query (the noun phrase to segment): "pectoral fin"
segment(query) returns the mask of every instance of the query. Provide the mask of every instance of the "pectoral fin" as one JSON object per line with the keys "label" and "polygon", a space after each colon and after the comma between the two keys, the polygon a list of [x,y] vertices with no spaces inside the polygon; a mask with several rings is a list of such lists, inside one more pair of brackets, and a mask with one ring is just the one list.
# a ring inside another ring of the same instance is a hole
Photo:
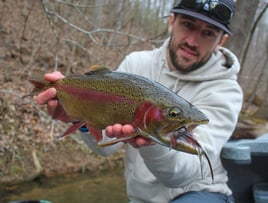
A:
{"label": "pectoral fin", "polygon": [[99,147],[103,147],[110,146],[116,144],[120,142],[126,142],[130,140],[131,139],[132,139],[137,136],[136,132],[135,134],[132,134],[128,136],[119,138],[116,138],[107,142],[103,142],[99,143],[98,144]]}

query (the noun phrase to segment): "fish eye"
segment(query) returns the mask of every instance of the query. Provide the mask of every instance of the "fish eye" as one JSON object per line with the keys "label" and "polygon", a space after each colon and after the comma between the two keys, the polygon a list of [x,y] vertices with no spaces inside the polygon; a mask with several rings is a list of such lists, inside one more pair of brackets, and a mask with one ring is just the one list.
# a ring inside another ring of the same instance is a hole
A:
{"label": "fish eye", "polygon": [[170,109],[169,112],[169,117],[173,119],[181,119],[182,117],[182,113],[181,109],[177,107],[174,107]]}

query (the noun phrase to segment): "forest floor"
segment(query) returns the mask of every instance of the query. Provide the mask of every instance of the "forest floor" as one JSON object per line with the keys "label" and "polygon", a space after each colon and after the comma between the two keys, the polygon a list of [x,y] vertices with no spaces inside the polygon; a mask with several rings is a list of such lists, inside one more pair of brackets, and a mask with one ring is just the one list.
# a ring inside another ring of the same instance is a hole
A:
{"label": "forest floor", "polygon": [[[37,1],[1,1],[0,4],[1,15],[0,20],[0,126],[0,191],[3,192],[12,188],[12,186],[22,182],[29,181],[41,177],[52,177],[68,173],[91,172],[97,173],[108,168],[118,167],[123,168],[123,159],[124,150],[108,157],[99,156],[95,154],[75,135],[66,138],[60,141],[56,138],[67,128],[67,124],[53,121],[46,111],[45,107],[37,105],[32,97],[22,98],[22,96],[30,92],[32,88],[31,84],[27,80],[33,69],[37,69],[47,72],[53,71],[54,63],[55,46],[51,46],[55,41],[52,31],[49,27],[42,9]],[[82,64],[88,64],[87,60],[83,63],[77,58],[81,62],[80,66],[86,66]],[[63,49],[61,53],[65,55],[66,50]],[[69,63],[63,60],[63,65]]]}

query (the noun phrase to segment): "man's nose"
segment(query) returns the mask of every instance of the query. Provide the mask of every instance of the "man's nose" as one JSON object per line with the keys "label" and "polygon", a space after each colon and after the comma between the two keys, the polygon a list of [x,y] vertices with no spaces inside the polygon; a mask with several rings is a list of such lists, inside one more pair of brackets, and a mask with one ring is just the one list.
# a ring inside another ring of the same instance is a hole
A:
{"label": "man's nose", "polygon": [[198,31],[194,31],[190,32],[186,39],[186,43],[187,42],[189,46],[193,47],[197,47],[198,46],[199,36],[200,36]]}

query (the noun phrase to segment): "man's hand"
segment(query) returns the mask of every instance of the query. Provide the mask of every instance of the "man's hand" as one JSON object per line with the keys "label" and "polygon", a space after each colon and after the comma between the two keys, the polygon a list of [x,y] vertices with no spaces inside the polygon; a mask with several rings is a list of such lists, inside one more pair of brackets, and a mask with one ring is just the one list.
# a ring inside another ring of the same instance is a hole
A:
{"label": "man's hand", "polygon": [[[110,137],[114,137],[118,138],[130,135],[131,134],[135,133],[135,129],[132,125],[128,124],[124,125],[118,124],[113,124],[115,125],[107,126],[105,130],[107,136]],[[138,136],[128,141],[133,147],[138,148],[143,146],[147,146],[149,145],[156,144],[150,140],[144,138],[140,136]]]}
{"label": "man's hand", "polygon": [[[64,122],[71,122],[72,120],[72,119],[68,117],[63,109],[59,104],[57,99],[56,98],[56,93],[57,93],[55,88],[50,88],[43,92],[42,92],[35,97],[36,104],[43,105],[47,104],[47,106],[48,114],[49,114],[55,118],[55,119],[60,120]],[[45,74],[44,76],[45,80],[49,81],[50,82],[54,82],[65,77],[63,74],[57,71],[54,71],[56,72]],[[54,111],[57,109],[57,112]]]}

